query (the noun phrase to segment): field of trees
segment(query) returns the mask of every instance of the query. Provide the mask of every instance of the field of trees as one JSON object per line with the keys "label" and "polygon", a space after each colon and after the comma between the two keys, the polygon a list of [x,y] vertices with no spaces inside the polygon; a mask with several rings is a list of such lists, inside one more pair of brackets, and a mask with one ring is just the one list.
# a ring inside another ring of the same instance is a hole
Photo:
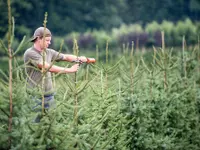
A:
{"label": "field of trees", "polygon": [[[169,21],[165,21],[158,23],[155,21],[143,26],[139,24],[124,25],[109,32],[102,30],[90,31],[83,33],[73,33],[66,36],[56,36],[53,40],[52,46],[62,52],[71,53],[78,55],[85,55],[96,59],[96,64],[82,64],[78,72],[73,74],[54,74],[53,79],[56,90],[55,100],[57,104],[56,108],[48,111],[39,113],[43,117],[38,124],[33,121],[38,113],[31,111],[34,104],[33,100],[26,90],[26,77],[24,73],[23,54],[24,50],[30,45],[26,36],[21,41],[15,38],[15,27],[11,17],[11,11],[9,7],[10,0],[7,0],[8,4],[8,28],[6,38],[0,39],[0,54],[1,58],[0,79],[0,150],[8,150],[94,150],[200,150],[200,144],[200,48],[199,29],[198,22],[194,22],[189,19],[180,21],[175,24]],[[70,63],[56,62],[62,66],[70,66]],[[47,18],[42,22],[45,24]]]}
{"label": "field of trees", "polygon": [[[1,121],[0,132],[1,136],[0,141],[1,149],[7,149],[9,145],[9,139],[11,139],[11,149],[57,149],[61,150],[70,149],[125,149],[166,149],[185,150],[189,149],[198,150],[200,146],[200,128],[199,113],[200,95],[199,91],[200,83],[200,75],[199,65],[200,63],[199,42],[194,49],[189,49],[183,45],[182,50],[167,48],[164,45],[160,48],[154,48],[150,51],[136,51],[132,48],[127,48],[114,56],[110,55],[112,50],[107,47],[104,52],[98,53],[94,56],[98,62],[92,65],[83,64],[78,73],[70,75],[54,75],[55,80],[57,108],[45,113],[40,123],[32,123],[36,114],[30,110],[34,104],[26,91],[23,65],[17,65],[13,67],[12,94],[12,102],[13,108],[12,115],[12,130],[8,132],[9,104],[9,79],[7,75],[3,76],[0,83],[1,91],[1,103],[0,107],[1,113],[0,117]],[[106,57],[103,59],[97,59],[101,57]],[[2,71],[1,75],[4,75]]]}

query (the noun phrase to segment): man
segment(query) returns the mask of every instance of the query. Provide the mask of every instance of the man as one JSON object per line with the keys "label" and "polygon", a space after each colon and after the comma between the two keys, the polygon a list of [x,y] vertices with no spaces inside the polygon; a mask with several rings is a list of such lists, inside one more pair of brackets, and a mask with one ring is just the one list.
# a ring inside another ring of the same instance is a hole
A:
{"label": "man", "polygon": [[52,49],[48,48],[51,43],[52,34],[51,33],[49,29],[42,27],[40,27],[35,30],[32,40],[30,41],[33,42],[33,46],[27,49],[24,54],[25,71],[27,76],[27,90],[33,97],[37,97],[35,96],[38,95],[40,96],[34,99],[38,102],[36,102],[36,107],[40,106],[40,111],[41,109],[41,100],[42,98],[41,93],[44,93],[44,105],[45,109],[47,109],[55,106],[54,97],[54,92],[55,92],[53,87],[51,73],[72,73],[77,72],[79,68],[79,64],[75,64],[70,67],[71,68],[66,68],[55,65],[54,64],[55,61],[66,61],[71,62],[79,60],[83,62],[87,62],[87,58],[83,56],[79,57],[75,56],[76,55],[64,54],[60,53]]}

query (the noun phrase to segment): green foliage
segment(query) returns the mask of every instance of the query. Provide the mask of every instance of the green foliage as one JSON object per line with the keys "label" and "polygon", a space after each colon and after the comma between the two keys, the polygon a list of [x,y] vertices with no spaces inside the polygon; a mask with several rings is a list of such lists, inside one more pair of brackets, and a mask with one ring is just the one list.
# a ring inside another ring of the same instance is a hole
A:
{"label": "green foliage", "polygon": [[[93,1],[89,0],[82,1],[78,0],[74,1],[67,0],[59,1],[54,0],[48,1],[43,1],[37,2],[33,0],[29,1],[23,0],[11,0],[12,9],[12,13],[15,18],[16,22],[16,35],[19,41],[25,34],[27,37],[32,36],[33,31],[42,24],[39,23],[43,21],[44,12],[48,12],[49,15],[48,26],[53,32],[57,36],[65,36],[65,34],[70,33],[76,31],[82,33],[89,29],[102,30],[110,31],[113,28],[119,27],[122,24],[128,24],[137,23],[145,25],[153,21],[160,23],[164,20],[175,22],[189,18],[194,22],[199,20],[200,12],[199,6],[200,4],[199,0],[178,0],[180,1],[166,0],[157,1],[151,0],[147,1],[143,0],[138,1],[126,0],[116,0],[114,4],[112,0]],[[7,24],[7,5],[6,0],[0,0],[0,8],[1,12],[0,17],[0,36],[3,37],[6,35],[8,27],[4,25]]]}
{"label": "green foliage", "polygon": [[[23,71],[23,66],[19,66],[14,70],[15,77],[13,81],[13,126],[11,134],[12,140],[12,149],[71,149],[134,149],[186,149],[191,149],[198,150],[200,137],[199,118],[199,78],[196,78],[198,73],[198,51],[184,51],[186,60],[182,58],[182,54],[178,51],[174,52],[166,49],[154,50],[154,54],[151,52],[142,54],[137,52],[130,54],[130,48],[126,52],[121,54],[121,59],[108,59],[107,64],[100,60],[94,65],[82,65],[77,75],[77,83],[74,84],[75,75],[58,75],[54,76],[57,93],[55,98],[57,103],[57,108],[46,112],[39,123],[33,123],[33,119],[38,114],[31,109],[34,104],[31,98],[26,93],[25,81]],[[1,137],[0,141],[2,150],[7,148],[7,140],[9,135],[7,129],[8,107],[8,85],[6,80],[1,80],[0,84],[1,94],[0,109],[2,113],[0,116],[1,120],[0,129]],[[186,61],[187,77],[182,74],[183,61]],[[77,96],[77,105],[74,104],[75,93]],[[73,110],[77,110],[76,117]],[[109,49],[107,55],[111,55]],[[164,73],[166,73],[166,80],[165,78]]]}
{"label": "green foliage", "polygon": [[[96,33],[96,38],[100,37],[100,41],[106,42],[105,51],[98,51],[98,61],[94,64],[82,64],[78,72],[74,74],[53,74],[54,85],[57,90],[55,98],[57,104],[56,108],[39,112],[32,111],[35,104],[33,97],[27,93],[24,67],[15,56],[23,47],[25,43],[25,37],[16,49],[12,51],[10,57],[8,57],[10,63],[8,77],[6,71],[1,69],[0,72],[3,77],[0,81],[0,149],[23,150],[29,149],[34,150],[56,149],[63,150],[67,149],[74,150],[102,149],[109,150],[113,149],[118,150],[125,150],[130,149],[141,150],[158,150],[162,149],[189,150],[187,149],[199,150],[200,132],[199,112],[200,96],[199,89],[200,81],[199,76],[200,72],[199,68],[200,60],[199,45],[193,50],[188,50],[183,46],[182,51],[177,50],[174,52],[165,48],[164,43],[160,49],[153,47],[153,51],[146,52],[134,51],[134,41],[132,41],[131,49],[124,45],[122,52],[114,53],[109,46],[110,35],[103,31],[101,37]],[[154,29],[166,30],[167,35],[170,35],[172,24],[164,22],[160,25],[156,23],[157,29],[149,24],[148,29],[151,34],[153,34]],[[189,20],[185,20],[186,28],[182,22],[177,30],[186,34],[185,29],[194,34],[194,30],[189,28],[192,24]],[[10,47],[13,43],[14,35],[9,29],[8,49],[1,40],[1,49],[7,52]],[[136,25],[129,28],[128,32],[124,31],[124,27],[120,28],[125,35],[134,30],[140,31],[143,29]],[[73,37],[74,42],[73,49],[76,55],[80,54],[77,41]],[[39,123],[33,122],[38,115],[42,117]],[[115,30],[113,30],[115,36],[120,33]],[[78,2],[73,2],[74,5],[78,5]],[[79,41],[81,36],[77,34]]]}
{"label": "green foliage", "polygon": [[146,25],[145,30],[147,32],[151,34],[155,33],[156,31],[160,31],[161,29],[160,25],[155,21],[152,22]]}
{"label": "green foliage", "polygon": [[113,28],[112,32],[114,35],[112,36],[116,37],[120,35],[121,34],[127,34],[131,32],[135,32],[138,33],[143,32],[142,26],[139,24],[131,24],[129,25],[123,24],[118,28]]}
{"label": "green foliage", "polygon": [[187,41],[192,44],[194,44],[196,40],[198,35],[197,33],[197,29],[195,25],[190,21],[192,20],[187,19],[184,21],[179,21],[176,26],[175,29],[175,34],[176,32],[175,38],[177,39],[177,43],[181,43],[183,35],[184,36],[186,37],[186,41]]}
{"label": "green foliage", "polygon": [[[124,44],[128,44],[130,46],[133,41],[134,43],[134,47],[140,48],[143,47],[151,47],[153,46],[160,47],[162,42],[161,39],[161,32],[164,32],[165,36],[165,42],[167,46],[182,46],[182,40],[184,35],[185,37],[186,43],[188,46],[196,44],[199,34],[199,27],[198,22],[193,22],[189,19],[184,20],[186,21],[181,21],[174,23],[170,21],[165,20],[160,23],[153,21],[143,26],[139,24],[132,24],[128,25],[124,24],[117,28],[113,28],[112,30],[108,32],[105,30],[90,30],[83,33],[73,32],[69,34],[64,37],[65,45],[66,50],[72,49],[73,45],[73,39],[76,38],[80,47],[85,50],[88,49],[95,49],[97,45],[99,49],[104,49],[106,44],[108,41],[110,47],[114,49],[118,49],[119,45],[120,47]],[[54,37],[54,41],[57,41],[61,39],[61,37]],[[60,46],[57,44],[53,44],[58,48]],[[61,43],[59,42],[53,42],[56,43]]]}
{"label": "green foliage", "polygon": [[110,35],[105,31],[102,30],[98,31],[96,30],[92,32],[92,34],[96,40],[97,45],[101,48],[106,48],[102,46],[105,46],[108,41],[109,41],[110,45],[111,44],[113,39],[112,39],[111,35]]}

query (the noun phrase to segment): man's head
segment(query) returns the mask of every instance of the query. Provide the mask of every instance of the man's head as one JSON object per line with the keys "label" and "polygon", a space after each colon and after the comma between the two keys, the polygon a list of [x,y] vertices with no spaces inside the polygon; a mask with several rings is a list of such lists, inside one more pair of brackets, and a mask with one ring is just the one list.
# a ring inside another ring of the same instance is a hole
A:
{"label": "man's head", "polygon": [[36,29],[33,36],[31,40],[31,42],[34,42],[35,46],[36,44],[38,48],[43,49],[47,48],[51,43],[51,35],[52,37],[50,30],[46,28],[42,27],[40,27]]}
{"label": "man's head", "polygon": [[31,40],[31,42],[35,42],[35,40],[39,38],[42,39],[44,37],[51,37],[52,36],[50,30],[48,28],[40,27],[36,29],[33,36]]}

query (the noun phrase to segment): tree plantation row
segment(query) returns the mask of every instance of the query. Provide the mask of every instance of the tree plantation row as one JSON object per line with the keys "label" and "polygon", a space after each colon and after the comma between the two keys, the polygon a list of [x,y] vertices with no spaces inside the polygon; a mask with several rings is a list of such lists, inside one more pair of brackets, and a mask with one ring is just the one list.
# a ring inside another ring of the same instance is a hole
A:
{"label": "tree plantation row", "polygon": [[[189,149],[198,150],[200,146],[199,142],[200,138],[199,106],[200,102],[199,82],[200,84],[199,67],[200,62],[199,45],[192,49],[183,46],[181,50],[169,48],[165,48],[164,43],[161,48],[154,47],[149,51],[135,51],[133,46],[128,47],[116,55],[112,55],[112,50],[108,46],[104,52],[97,52],[95,57],[98,61],[94,64],[83,64],[77,74],[66,75],[54,74],[54,85],[57,89],[55,98],[57,104],[56,108],[43,114],[40,123],[34,123],[33,120],[37,113],[32,111],[34,103],[30,96],[26,92],[24,69],[23,65],[16,65],[13,69],[13,78],[12,82],[13,94],[13,108],[12,129],[8,132],[9,104],[9,89],[8,78],[5,74],[4,79],[0,81],[1,97],[0,114],[0,132],[1,136],[0,141],[1,149],[27,149],[56,149],[60,150],[75,149],[100,149],[117,149],[121,150],[134,149],[152,149],[156,150],[165,149],[185,150]],[[99,57],[104,55],[105,58]]]}

